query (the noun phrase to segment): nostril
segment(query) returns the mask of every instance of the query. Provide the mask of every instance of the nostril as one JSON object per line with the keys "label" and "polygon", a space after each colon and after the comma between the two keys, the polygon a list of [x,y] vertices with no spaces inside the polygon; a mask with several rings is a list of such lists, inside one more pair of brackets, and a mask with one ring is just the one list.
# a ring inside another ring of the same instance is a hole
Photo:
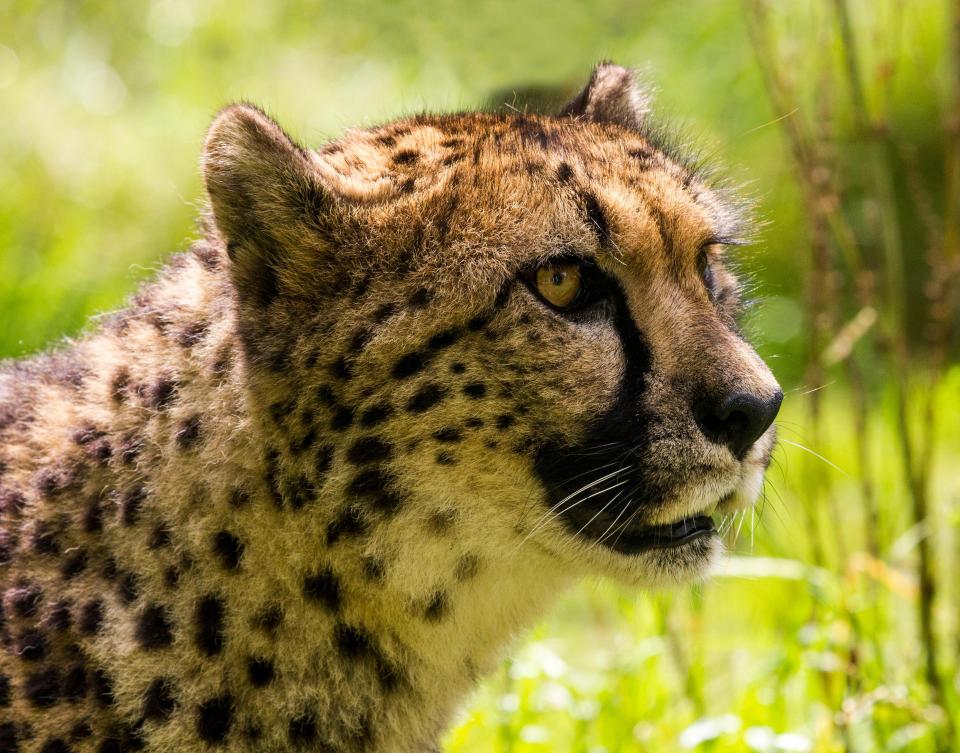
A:
{"label": "nostril", "polygon": [[727,446],[738,459],[742,458],[754,443],[772,424],[779,410],[783,397],[782,392],[778,390],[771,398],[764,398],[744,392],[737,392],[729,394],[718,403],[706,400],[699,401],[694,408],[694,416],[704,435],[710,440]]}

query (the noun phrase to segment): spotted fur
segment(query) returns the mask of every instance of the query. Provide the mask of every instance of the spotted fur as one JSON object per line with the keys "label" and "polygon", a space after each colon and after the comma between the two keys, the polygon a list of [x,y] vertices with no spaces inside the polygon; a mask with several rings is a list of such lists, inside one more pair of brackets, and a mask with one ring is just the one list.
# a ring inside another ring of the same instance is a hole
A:
{"label": "spotted fur", "polygon": [[[736,330],[736,281],[724,268],[722,247],[743,232],[734,210],[697,174],[657,144],[646,127],[647,100],[624,69],[604,64],[560,116],[470,114],[414,117],[348,135],[315,151],[294,144],[270,118],[248,104],[226,108],[213,123],[204,146],[203,169],[210,205],[202,239],[93,332],[49,355],[6,364],[0,372],[0,572],[3,652],[0,658],[0,752],[11,753],[231,750],[347,753],[432,750],[458,704],[509,641],[576,578],[594,572],[636,583],[674,582],[702,574],[719,549],[714,535],[672,548],[639,546],[638,532],[716,508],[751,504],[773,445],[772,429],[738,453],[701,407],[734,390],[778,401],[776,383]],[[577,317],[557,311],[538,298],[525,271],[560,255],[589,259],[609,287],[604,303]]]}

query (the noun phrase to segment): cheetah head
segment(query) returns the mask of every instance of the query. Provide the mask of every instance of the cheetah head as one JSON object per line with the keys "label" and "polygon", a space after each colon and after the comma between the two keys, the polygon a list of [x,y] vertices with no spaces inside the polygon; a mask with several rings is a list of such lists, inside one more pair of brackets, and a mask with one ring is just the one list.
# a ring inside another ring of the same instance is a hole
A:
{"label": "cheetah head", "polygon": [[725,263],[725,247],[739,242],[744,231],[733,207],[699,175],[658,144],[647,124],[648,101],[626,69],[602,64],[578,97],[556,116],[469,114],[414,117],[347,135],[315,151],[300,147],[260,110],[242,104],[217,117],[207,137],[203,167],[217,233],[227,249],[238,324],[244,345],[250,398],[262,416],[268,456],[282,478],[310,480],[309,503],[330,517],[328,538],[379,526],[382,541],[412,541],[415,522],[454,527],[454,547],[492,559],[535,554],[575,572],[608,574],[633,583],[673,582],[702,575],[721,549],[714,514],[748,508],[757,498],[774,443],[773,422],[783,397],[776,380],[736,327],[739,285]]}

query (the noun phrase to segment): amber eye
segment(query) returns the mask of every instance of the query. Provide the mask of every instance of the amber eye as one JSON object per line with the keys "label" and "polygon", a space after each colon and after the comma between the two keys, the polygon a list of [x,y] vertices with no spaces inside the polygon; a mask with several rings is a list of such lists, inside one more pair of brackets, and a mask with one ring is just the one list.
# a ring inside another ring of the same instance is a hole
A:
{"label": "amber eye", "polygon": [[582,282],[581,272],[579,263],[564,261],[551,264],[547,264],[537,269],[535,281],[538,292],[546,301],[558,308],[565,308],[569,306],[576,300],[581,288]]}

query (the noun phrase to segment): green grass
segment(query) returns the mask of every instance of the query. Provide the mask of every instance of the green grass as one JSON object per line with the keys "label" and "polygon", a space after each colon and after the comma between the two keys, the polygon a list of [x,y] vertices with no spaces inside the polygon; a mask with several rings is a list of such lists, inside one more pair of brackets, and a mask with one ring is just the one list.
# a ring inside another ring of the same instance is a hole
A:
{"label": "green grass", "polygon": [[[898,466],[893,422],[885,419],[870,450],[883,469],[879,482],[885,550],[880,561],[865,554],[864,523],[856,485],[857,470],[845,390],[836,385],[825,392],[827,443],[814,449],[837,469],[793,445],[780,444],[756,517],[746,516],[726,563],[708,583],[670,593],[644,593],[607,583],[586,582],[564,597],[553,613],[520,643],[495,676],[486,681],[445,743],[451,753],[674,751],[688,749],[718,753],[730,751],[931,751],[944,716],[920,681],[913,548],[917,531],[911,528]],[[960,480],[954,470],[960,461],[960,428],[955,421],[943,425],[935,486],[935,545],[944,567],[946,593],[957,593],[948,563],[956,560]],[[947,650],[943,666],[952,684],[955,672],[956,600],[944,599],[939,605],[941,643]],[[785,403],[780,436],[804,444],[803,396],[795,395]],[[941,389],[943,416],[960,413],[960,369],[955,369]],[[808,517],[811,512],[819,516],[828,564],[814,566]],[[810,486],[821,473],[826,491]]]}

